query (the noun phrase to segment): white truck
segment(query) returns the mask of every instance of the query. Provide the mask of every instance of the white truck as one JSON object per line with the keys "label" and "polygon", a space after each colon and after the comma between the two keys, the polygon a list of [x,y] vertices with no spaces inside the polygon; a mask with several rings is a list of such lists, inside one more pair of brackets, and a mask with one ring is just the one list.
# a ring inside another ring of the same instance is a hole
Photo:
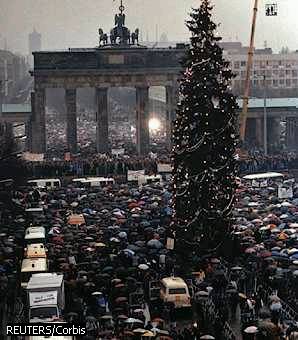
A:
{"label": "white truck", "polygon": [[57,322],[58,320],[63,321],[62,312],[65,306],[65,302],[64,285],[63,275],[55,273],[42,273],[38,274],[33,274],[30,279],[27,286],[27,290],[29,307],[29,323],[46,322]]}

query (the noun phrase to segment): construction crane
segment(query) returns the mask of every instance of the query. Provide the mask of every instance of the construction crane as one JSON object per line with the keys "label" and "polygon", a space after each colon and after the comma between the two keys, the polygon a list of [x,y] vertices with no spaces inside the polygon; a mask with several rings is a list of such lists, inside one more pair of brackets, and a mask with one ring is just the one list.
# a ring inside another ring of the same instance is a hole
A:
{"label": "construction crane", "polygon": [[[243,106],[242,111],[240,115],[240,137],[241,143],[245,141],[246,124],[247,118],[248,107],[250,88],[250,81],[251,69],[253,64],[254,46],[254,40],[256,27],[256,23],[258,8],[258,4],[259,0],[255,0],[254,4],[253,13],[251,32],[249,49],[248,54],[248,58],[246,71],[245,86],[244,94],[243,99]],[[266,16],[277,16],[277,4],[275,3],[273,4],[266,4],[265,10]]]}

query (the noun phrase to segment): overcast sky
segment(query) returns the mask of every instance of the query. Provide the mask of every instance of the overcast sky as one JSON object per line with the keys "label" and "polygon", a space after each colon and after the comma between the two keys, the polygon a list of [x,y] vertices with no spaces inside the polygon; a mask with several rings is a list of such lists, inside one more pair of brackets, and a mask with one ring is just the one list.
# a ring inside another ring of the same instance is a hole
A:
{"label": "overcast sky", "polygon": [[[28,35],[34,27],[42,34],[42,49],[46,50],[53,49],[61,49],[71,47],[94,47],[97,43],[97,31],[100,26],[107,32],[113,25],[114,15],[117,11],[120,1],[104,0],[0,0],[0,48],[4,47],[4,38],[7,38],[8,47],[12,50],[24,54],[28,54]],[[147,31],[151,41],[155,41],[155,31],[157,24],[159,35],[165,32],[170,40],[185,40],[189,37],[184,23],[191,6],[198,6],[201,0],[124,0],[127,18],[126,24],[131,30],[139,26],[145,39]],[[257,47],[263,47],[266,39],[268,47],[272,46],[275,50],[279,50],[282,45],[294,50],[298,49],[298,0],[260,0],[256,36],[256,43]],[[249,38],[253,4],[254,0],[213,0],[214,5],[215,21],[221,24],[219,32],[225,40],[233,40],[238,39],[247,45]],[[265,3],[271,3],[276,1],[279,6],[279,17],[266,17],[264,13]]]}

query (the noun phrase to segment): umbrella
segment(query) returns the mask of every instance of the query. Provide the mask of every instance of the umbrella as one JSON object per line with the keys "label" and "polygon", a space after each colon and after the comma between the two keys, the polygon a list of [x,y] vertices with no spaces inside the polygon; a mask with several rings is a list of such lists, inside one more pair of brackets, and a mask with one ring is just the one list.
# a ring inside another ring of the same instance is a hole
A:
{"label": "umbrella", "polygon": [[149,331],[147,331],[141,335],[143,336],[141,337],[154,337],[155,336],[153,332]]}
{"label": "umbrella", "polygon": [[291,248],[293,249],[289,249],[288,252],[289,255],[294,255],[292,254],[298,253],[298,249],[296,248]]}
{"label": "umbrella", "polygon": [[116,298],[115,302],[117,303],[121,303],[126,302],[128,301],[126,297],[120,297]]}
{"label": "umbrella", "polygon": [[251,326],[247,327],[244,331],[245,333],[250,334],[254,334],[258,333],[258,328],[254,326]]}
{"label": "umbrella", "polygon": [[102,272],[105,273],[111,272],[115,269],[111,266],[106,266],[108,267],[103,268]]}
{"label": "umbrella", "polygon": [[120,240],[117,238],[114,237],[110,238],[110,240],[111,242],[120,243]]}
{"label": "umbrella", "polygon": [[139,323],[143,324],[143,321],[138,319],[133,318],[129,318],[127,319],[123,322],[128,323]]}
{"label": "umbrella", "polygon": [[245,251],[246,254],[249,254],[256,253],[256,250],[253,248],[247,248]]}
{"label": "umbrella", "polygon": [[274,311],[281,310],[282,306],[280,302],[275,302],[271,304],[270,309],[270,310]]}
{"label": "umbrella", "polygon": [[147,242],[147,244],[148,247],[159,249],[163,248],[163,245],[159,240],[153,239]]}
{"label": "umbrella", "polygon": [[151,321],[153,322],[158,323],[164,323],[164,320],[160,318],[155,318]]}
{"label": "umbrella", "polygon": [[209,296],[209,293],[205,291],[200,291],[196,294],[199,296],[205,297]]}
{"label": "umbrella", "polygon": [[113,284],[117,284],[122,282],[122,280],[117,278],[116,278],[111,281]]}
{"label": "umbrella", "polygon": [[135,255],[135,252],[133,250],[129,249],[125,249],[122,251],[128,255],[132,255],[131,256]]}
{"label": "umbrella", "polygon": [[240,295],[238,296],[244,299],[247,299],[247,296],[245,294],[241,293],[237,294]]}
{"label": "umbrella", "polygon": [[144,271],[149,269],[149,266],[145,264],[141,264],[137,267],[141,270],[145,270]]}
{"label": "umbrella", "polygon": [[134,328],[133,333],[138,334],[138,333],[142,334],[148,331],[146,329],[138,328],[136,329],[135,330]]}
{"label": "umbrella", "polygon": [[94,247],[103,248],[101,247],[106,247],[106,245],[105,244],[101,242],[98,242],[94,244]]}
{"label": "umbrella", "polygon": [[118,315],[117,318],[117,319],[121,320],[125,320],[129,318],[125,315],[121,314],[122,315]]}
{"label": "umbrella", "polygon": [[103,315],[105,316],[101,316],[100,319],[107,320],[108,320],[112,319],[112,316],[110,315]]}

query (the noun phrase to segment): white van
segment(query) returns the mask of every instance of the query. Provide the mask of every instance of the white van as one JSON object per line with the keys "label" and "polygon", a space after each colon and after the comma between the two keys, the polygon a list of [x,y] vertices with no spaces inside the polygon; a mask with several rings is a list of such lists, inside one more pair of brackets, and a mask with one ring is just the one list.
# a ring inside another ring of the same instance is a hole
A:
{"label": "white van", "polygon": [[78,183],[83,186],[86,187],[103,187],[109,185],[114,185],[115,181],[113,178],[97,177],[86,177],[88,178],[83,178],[73,179],[74,184],[75,183]]}
{"label": "white van", "polygon": [[36,244],[28,244],[26,248],[24,250],[24,257],[27,258],[47,258],[46,249],[43,243],[38,243]]}
{"label": "white van", "polygon": [[41,188],[53,189],[54,188],[61,187],[61,183],[60,179],[37,179],[35,180],[31,180],[27,181],[28,185],[32,187]]}
{"label": "white van", "polygon": [[33,274],[40,273],[44,273],[48,272],[48,263],[46,258],[25,258],[27,259],[23,259],[21,269],[21,286],[22,288],[26,288],[29,281],[32,275]]}
{"label": "white van", "polygon": [[160,296],[162,300],[166,303],[166,302],[173,303],[176,309],[177,308],[190,308],[191,306],[191,300],[189,291],[188,287],[186,283],[182,278],[178,277],[166,277],[168,278],[163,278],[161,281],[161,285]]}
{"label": "white van", "polygon": [[30,227],[26,229],[25,236],[25,241],[27,244],[31,244],[36,243],[34,244],[41,243],[45,243],[46,239],[46,235],[45,228],[43,227]]}
{"label": "white van", "polygon": [[138,186],[145,185],[153,183],[157,183],[161,184],[162,182],[162,176],[160,175],[143,175],[138,178]]}

